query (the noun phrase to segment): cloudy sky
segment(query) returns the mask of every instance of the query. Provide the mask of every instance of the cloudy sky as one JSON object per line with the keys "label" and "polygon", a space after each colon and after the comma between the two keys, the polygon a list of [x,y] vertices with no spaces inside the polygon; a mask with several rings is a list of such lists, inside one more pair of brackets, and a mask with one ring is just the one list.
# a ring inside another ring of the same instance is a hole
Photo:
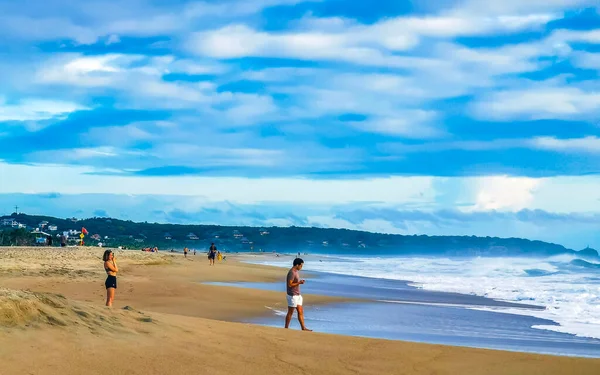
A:
{"label": "cloudy sky", "polygon": [[264,225],[309,225],[397,233],[515,236],[557,242],[573,248],[600,247],[600,35],[600,9],[597,0],[421,0],[405,1],[307,0],[171,1],[145,0],[69,2],[65,0],[0,1],[0,214],[10,214],[17,204],[24,212],[60,216],[109,216],[143,221]]}

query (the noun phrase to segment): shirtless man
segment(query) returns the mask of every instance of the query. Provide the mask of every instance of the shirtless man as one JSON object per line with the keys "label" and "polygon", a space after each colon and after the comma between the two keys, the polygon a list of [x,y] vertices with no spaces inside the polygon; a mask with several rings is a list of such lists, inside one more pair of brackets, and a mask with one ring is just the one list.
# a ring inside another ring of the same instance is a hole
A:
{"label": "shirtless man", "polygon": [[288,312],[287,313],[285,323],[285,328],[288,329],[295,309],[297,310],[299,322],[303,331],[313,331],[305,327],[303,311],[303,299],[300,293],[300,285],[304,284],[306,280],[301,280],[299,276],[299,271],[302,269],[304,261],[300,258],[296,258],[293,262],[293,266],[289,271],[287,275],[286,285],[287,291]]}

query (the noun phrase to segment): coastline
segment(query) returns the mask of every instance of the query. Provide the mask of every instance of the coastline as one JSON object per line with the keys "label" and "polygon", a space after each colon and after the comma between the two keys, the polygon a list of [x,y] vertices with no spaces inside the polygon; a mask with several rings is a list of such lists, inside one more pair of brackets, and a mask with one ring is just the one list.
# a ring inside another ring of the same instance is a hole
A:
{"label": "coastline", "polygon": [[[333,335],[314,332],[310,333],[231,322],[261,316],[269,312],[268,308],[285,308],[285,301],[280,292],[209,285],[203,282],[280,282],[285,276],[280,268],[242,263],[239,254],[228,254],[227,261],[210,268],[204,253],[184,259],[181,254],[161,253],[146,253],[128,250],[115,252],[121,269],[114,309],[103,308],[104,275],[99,258],[104,248],[0,248],[0,286],[7,289],[62,294],[68,307],[57,308],[57,317],[61,319],[61,311],[82,311],[91,316],[97,314],[99,322],[93,319],[88,323],[102,328],[105,321],[114,322],[117,328],[94,332],[77,320],[78,312],[63,325],[45,324],[39,316],[27,325],[5,326],[0,330],[0,358],[6,366],[6,373],[63,374],[121,372],[132,374],[175,374],[187,371],[204,374],[239,373],[258,374],[263,372],[338,374],[357,372],[364,374],[454,374],[459,373],[482,374],[564,374],[595,374],[600,363],[597,359],[563,357]],[[310,295],[311,304],[352,303],[358,299]],[[108,365],[101,360],[104,350],[118,353]],[[40,349],[52,347],[51,352]]]}

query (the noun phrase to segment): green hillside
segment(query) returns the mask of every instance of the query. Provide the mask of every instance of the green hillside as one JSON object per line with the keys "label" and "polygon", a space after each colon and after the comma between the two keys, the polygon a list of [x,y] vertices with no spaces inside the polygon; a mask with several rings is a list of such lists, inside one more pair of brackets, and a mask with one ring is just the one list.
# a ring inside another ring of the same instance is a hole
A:
{"label": "green hillside", "polygon": [[[458,255],[499,256],[538,255],[542,256],[576,252],[560,245],[517,238],[506,239],[491,237],[461,236],[392,235],[349,230],[302,227],[272,227],[266,228],[205,225],[187,225],[124,221],[112,218],[66,219],[51,217],[22,214],[0,217],[0,225],[4,219],[13,220],[27,227],[19,231],[7,226],[0,226],[0,245],[33,244],[37,235],[29,233],[42,224],[40,230],[54,236],[65,231],[80,231],[84,226],[89,232],[85,239],[86,245],[95,245],[100,241],[106,246],[124,246],[135,249],[156,246],[163,250],[173,249],[178,250],[185,246],[200,250],[207,249],[212,241],[222,250],[228,251],[303,252],[328,253],[359,253],[381,255],[423,254],[428,255]],[[597,257],[597,252],[591,248],[581,252],[587,256]],[[78,241],[78,234],[73,232],[70,236],[71,243]]]}

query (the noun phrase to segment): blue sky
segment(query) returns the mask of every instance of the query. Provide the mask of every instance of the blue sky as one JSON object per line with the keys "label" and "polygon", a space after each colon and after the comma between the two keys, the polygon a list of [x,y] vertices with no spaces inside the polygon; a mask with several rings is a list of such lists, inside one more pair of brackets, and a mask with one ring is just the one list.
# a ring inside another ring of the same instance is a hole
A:
{"label": "blue sky", "polygon": [[162,222],[268,225],[314,225],[407,234],[450,234],[516,236],[553,241],[577,248],[600,245],[597,224],[600,213],[600,79],[600,9],[594,0],[433,1],[429,0],[368,2],[339,0],[152,1],[146,0],[68,2],[64,0],[0,1],[0,188],[0,214],[9,214],[16,203],[26,212],[70,216],[104,215]]}

